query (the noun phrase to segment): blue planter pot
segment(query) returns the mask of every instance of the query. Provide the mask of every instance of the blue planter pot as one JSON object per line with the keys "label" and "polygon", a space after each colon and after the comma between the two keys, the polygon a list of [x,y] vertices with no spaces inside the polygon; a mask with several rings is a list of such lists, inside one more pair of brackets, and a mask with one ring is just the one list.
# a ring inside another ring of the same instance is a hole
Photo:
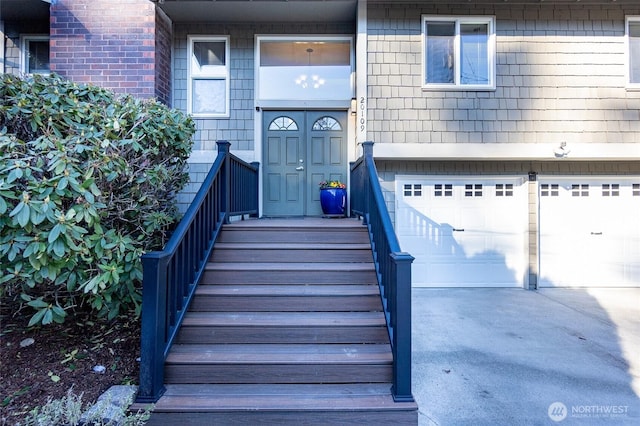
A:
{"label": "blue planter pot", "polygon": [[340,188],[326,188],[320,190],[320,199],[322,210],[325,215],[344,215],[346,208],[346,189]]}

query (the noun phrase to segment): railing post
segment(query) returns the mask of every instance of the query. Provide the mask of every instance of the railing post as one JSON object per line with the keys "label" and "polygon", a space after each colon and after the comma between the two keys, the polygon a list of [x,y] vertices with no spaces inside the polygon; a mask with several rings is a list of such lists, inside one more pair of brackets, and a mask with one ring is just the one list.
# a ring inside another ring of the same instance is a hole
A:
{"label": "railing post", "polygon": [[231,205],[230,170],[230,162],[229,160],[230,144],[227,140],[220,140],[216,142],[218,147],[218,154],[223,153],[225,157],[221,172],[222,174],[222,183],[221,188],[222,192],[221,197],[221,212],[226,213],[224,222],[229,223],[229,212]]}
{"label": "railing post", "polygon": [[391,304],[392,309],[391,316],[392,320],[393,338],[392,346],[394,353],[392,396],[396,402],[415,402],[411,390],[411,341],[412,337],[411,310],[411,265],[414,259],[410,254],[402,252],[396,252],[389,254],[394,265],[395,275],[395,283],[392,287],[392,296],[393,300]]}
{"label": "railing post", "polygon": [[[373,161],[373,149],[374,141],[366,141],[362,143],[363,151],[363,157],[365,177],[364,178],[366,182],[369,178],[369,160]],[[368,225],[368,216],[372,210],[372,206],[370,204],[371,200],[371,196],[370,191],[371,185],[366,183],[365,183],[364,188],[364,195],[363,210],[366,212],[363,216],[363,223]]]}
{"label": "railing post", "polygon": [[252,187],[254,192],[253,195],[254,200],[253,201],[255,207],[256,205],[256,210],[255,217],[259,217],[259,189],[260,163],[256,161],[249,163],[256,168],[255,181],[256,182],[252,182]]}
{"label": "railing post", "polygon": [[145,337],[141,340],[140,382],[137,400],[143,403],[155,403],[165,391],[164,380],[164,357],[166,336],[167,312],[167,276],[166,272],[169,256],[163,252],[150,252],[142,256],[143,276],[143,289],[141,335]]}

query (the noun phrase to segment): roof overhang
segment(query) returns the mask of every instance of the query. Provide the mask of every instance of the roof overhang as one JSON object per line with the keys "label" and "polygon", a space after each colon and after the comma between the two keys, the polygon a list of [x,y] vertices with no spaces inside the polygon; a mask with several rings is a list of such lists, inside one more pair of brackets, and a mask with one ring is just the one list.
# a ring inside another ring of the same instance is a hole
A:
{"label": "roof overhang", "polygon": [[152,0],[175,22],[344,22],[355,21],[357,0]]}
{"label": "roof overhang", "polygon": [[48,20],[49,16],[50,0],[0,0],[0,21],[17,21],[40,20]]}
{"label": "roof overhang", "polygon": [[423,4],[464,5],[468,6],[487,5],[536,5],[565,5],[569,4],[586,5],[604,5],[608,4],[621,5],[638,5],[638,0],[366,0],[370,3],[380,3]]}

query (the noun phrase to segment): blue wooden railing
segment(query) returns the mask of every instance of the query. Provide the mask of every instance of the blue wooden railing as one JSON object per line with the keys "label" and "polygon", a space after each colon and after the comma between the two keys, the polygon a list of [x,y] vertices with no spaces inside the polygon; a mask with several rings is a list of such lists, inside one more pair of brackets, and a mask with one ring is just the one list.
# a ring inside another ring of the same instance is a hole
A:
{"label": "blue wooden railing", "polygon": [[363,217],[363,223],[368,227],[383,305],[393,353],[393,379],[392,394],[395,401],[414,402],[411,390],[411,265],[414,258],[410,255],[401,251],[383,196],[373,155],[373,142],[363,142],[363,156],[351,165],[351,214]]}
{"label": "blue wooden railing", "polygon": [[218,141],[218,155],[199,191],[169,240],[163,251],[145,253],[142,257],[143,277],[140,382],[137,401],[143,403],[156,402],[164,392],[164,363],[199,280],[203,273],[215,241],[223,224],[232,216],[245,215],[258,215],[258,164],[244,162],[229,152],[230,142]]}

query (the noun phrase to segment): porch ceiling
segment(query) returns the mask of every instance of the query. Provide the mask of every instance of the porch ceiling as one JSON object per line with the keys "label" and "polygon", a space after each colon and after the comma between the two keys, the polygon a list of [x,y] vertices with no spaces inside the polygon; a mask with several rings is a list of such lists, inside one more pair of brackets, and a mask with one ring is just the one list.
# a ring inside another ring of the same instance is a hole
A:
{"label": "porch ceiling", "polygon": [[40,0],[0,0],[0,21],[17,21],[49,19],[49,13],[50,1]]}
{"label": "porch ceiling", "polygon": [[313,22],[355,21],[357,0],[151,0],[158,3],[160,8],[175,22]]}
{"label": "porch ceiling", "polygon": [[366,0],[370,3],[401,3],[414,4],[418,3],[429,4],[458,4],[470,6],[481,5],[501,4],[512,5],[523,5],[538,4],[545,5],[588,4],[602,5],[606,4],[627,5],[637,5],[639,0]]}

